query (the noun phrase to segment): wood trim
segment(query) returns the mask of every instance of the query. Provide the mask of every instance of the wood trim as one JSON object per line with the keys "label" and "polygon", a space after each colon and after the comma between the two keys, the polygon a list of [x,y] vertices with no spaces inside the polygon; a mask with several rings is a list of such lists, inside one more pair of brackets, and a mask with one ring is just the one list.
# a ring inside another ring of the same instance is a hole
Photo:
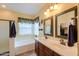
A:
{"label": "wood trim", "polygon": [[[57,33],[57,17],[66,13],[70,12],[71,11],[75,11],[75,12],[74,16],[77,17],[77,6],[76,6],[72,8],[71,8],[60,13],[55,15],[55,37],[57,37],[67,39],[67,36],[62,37],[64,36],[58,36]],[[77,19],[75,19],[76,29],[77,27]]]}
{"label": "wood trim", "polygon": [[16,22],[14,20],[10,20],[4,19],[0,19],[0,21],[13,21]]}
{"label": "wood trim", "polygon": [[[38,21],[39,21],[39,16],[35,18],[34,21]],[[38,20],[37,20],[37,19],[38,19]]]}

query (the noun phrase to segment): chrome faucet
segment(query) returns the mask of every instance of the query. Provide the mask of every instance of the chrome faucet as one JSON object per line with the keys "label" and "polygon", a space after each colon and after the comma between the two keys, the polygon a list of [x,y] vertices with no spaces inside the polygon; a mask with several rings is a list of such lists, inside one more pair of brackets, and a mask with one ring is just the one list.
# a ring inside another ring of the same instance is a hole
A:
{"label": "chrome faucet", "polygon": [[60,44],[64,45],[65,47],[66,45],[66,41],[65,43],[64,39],[60,39]]}

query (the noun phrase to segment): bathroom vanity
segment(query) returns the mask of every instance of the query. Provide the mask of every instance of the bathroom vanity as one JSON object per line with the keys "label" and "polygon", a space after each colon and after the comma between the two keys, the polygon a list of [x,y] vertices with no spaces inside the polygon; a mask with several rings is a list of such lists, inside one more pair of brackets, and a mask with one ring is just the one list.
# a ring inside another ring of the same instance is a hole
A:
{"label": "bathroom vanity", "polygon": [[61,56],[59,54],[53,51],[46,46],[39,42],[40,41],[35,40],[35,51],[38,56]]}
{"label": "bathroom vanity", "polygon": [[55,38],[50,39],[46,39],[43,37],[39,38],[35,38],[35,51],[38,57],[39,56],[77,56],[78,55],[77,52],[77,44],[76,44],[72,47],[65,46],[60,44],[59,40],[58,40]]}

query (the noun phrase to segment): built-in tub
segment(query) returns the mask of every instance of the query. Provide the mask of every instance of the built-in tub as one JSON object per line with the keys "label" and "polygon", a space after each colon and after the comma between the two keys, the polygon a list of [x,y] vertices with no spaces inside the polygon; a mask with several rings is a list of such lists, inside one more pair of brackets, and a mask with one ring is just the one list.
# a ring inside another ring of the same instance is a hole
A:
{"label": "built-in tub", "polygon": [[35,40],[33,39],[20,38],[19,37],[19,41],[18,38],[16,38],[15,41],[15,53],[16,55],[26,52],[30,51],[34,49],[35,49],[34,44],[35,44]]}

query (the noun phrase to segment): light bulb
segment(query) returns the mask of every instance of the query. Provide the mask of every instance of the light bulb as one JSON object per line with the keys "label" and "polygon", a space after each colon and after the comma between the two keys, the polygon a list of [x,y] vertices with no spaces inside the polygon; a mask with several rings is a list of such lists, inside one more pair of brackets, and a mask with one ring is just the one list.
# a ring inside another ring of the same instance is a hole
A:
{"label": "light bulb", "polygon": [[44,12],[44,15],[47,15],[47,12]]}
{"label": "light bulb", "polygon": [[54,6],[55,11],[58,7],[58,5],[56,3]]}
{"label": "light bulb", "polygon": [[47,9],[47,13],[48,12],[51,10]]}
{"label": "light bulb", "polygon": [[51,10],[55,7],[51,6],[50,9]]}

